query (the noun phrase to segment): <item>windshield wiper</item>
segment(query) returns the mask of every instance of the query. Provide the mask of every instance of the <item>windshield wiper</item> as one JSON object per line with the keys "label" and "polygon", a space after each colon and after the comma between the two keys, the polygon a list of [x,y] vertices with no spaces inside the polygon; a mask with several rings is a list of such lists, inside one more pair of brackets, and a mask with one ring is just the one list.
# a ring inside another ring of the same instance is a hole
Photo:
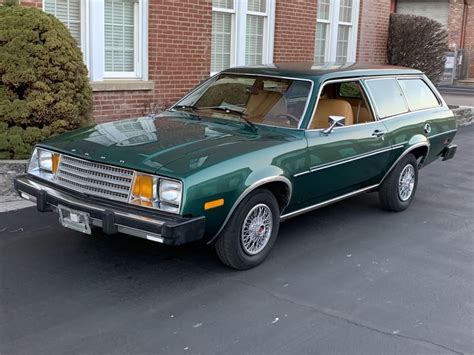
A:
{"label": "windshield wiper", "polygon": [[176,105],[172,108],[174,109],[178,109],[178,110],[182,109],[186,109],[194,111],[196,111],[200,109],[192,105]]}
{"label": "windshield wiper", "polygon": [[246,115],[244,112],[233,109],[227,107],[217,106],[211,106],[209,107],[200,107],[195,109],[198,110],[204,110],[209,109],[216,110],[236,115],[245,123],[255,131],[258,130],[257,126],[252,122],[245,117]]}
{"label": "windshield wiper", "polygon": [[199,120],[201,119],[197,113],[197,111],[200,109],[192,105],[175,105],[173,108],[173,109],[178,110],[184,110],[191,111],[191,115]]}

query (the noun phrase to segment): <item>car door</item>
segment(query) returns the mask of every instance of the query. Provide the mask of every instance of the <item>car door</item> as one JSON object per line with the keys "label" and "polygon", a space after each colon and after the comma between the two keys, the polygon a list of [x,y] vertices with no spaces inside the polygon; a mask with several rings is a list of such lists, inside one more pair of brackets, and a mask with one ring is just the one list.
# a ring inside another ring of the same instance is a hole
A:
{"label": "car door", "polygon": [[[308,144],[307,155],[307,171],[297,177],[299,181],[295,183],[303,190],[303,205],[308,206],[372,186],[379,182],[385,171],[391,148],[389,142],[385,137],[387,130],[383,122],[375,120],[375,114],[371,122],[354,124],[352,119],[347,126],[335,127],[329,134],[324,128],[308,129],[305,132]],[[341,107],[342,101],[336,103]],[[322,107],[318,106],[316,112]]]}

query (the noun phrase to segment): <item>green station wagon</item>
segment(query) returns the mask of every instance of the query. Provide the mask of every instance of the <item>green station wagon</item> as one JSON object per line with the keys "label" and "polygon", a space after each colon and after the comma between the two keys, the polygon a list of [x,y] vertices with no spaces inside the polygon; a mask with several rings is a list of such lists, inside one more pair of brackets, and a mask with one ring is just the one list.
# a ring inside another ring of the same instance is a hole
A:
{"label": "green station wagon", "polygon": [[457,146],[451,143],[457,131],[453,115],[433,85],[422,72],[406,68],[383,66],[353,65],[316,67],[309,64],[274,65],[234,68],[219,73],[198,86],[169,109],[161,114],[101,124],[57,136],[37,145],[30,160],[26,175],[15,179],[15,188],[23,198],[36,202],[38,212],[56,211],[62,225],[89,234],[100,228],[104,234],[123,233],[170,245],[199,241],[213,243],[220,261],[233,268],[245,270],[262,262],[276,241],[281,221],[364,192],[378,191],[382,207],[392,211],[402,211],[409,206],[415,195],[420,168],[440,158],[444,160],[454,157]]}

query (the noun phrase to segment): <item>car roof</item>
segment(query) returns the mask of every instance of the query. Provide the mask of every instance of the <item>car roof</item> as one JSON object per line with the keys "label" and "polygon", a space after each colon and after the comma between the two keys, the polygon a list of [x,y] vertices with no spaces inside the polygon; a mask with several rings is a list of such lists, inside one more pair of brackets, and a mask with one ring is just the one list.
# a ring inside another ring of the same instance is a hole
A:
{"label": "car roof", "polygon": [[225,73],[232,73],[261,75],[276,76],[280,76],[321,81],[331,79],[349,77],[358,77],[388,75],[422,75],[423,73],[418,70],[399,66],[383,65],[357,62],[341,64],[327,63],[320,65],[316,65],[310,62],[302,62],[298,63],[285,63],[279,64],[277,63],[264,65],[236,67],[224,70]]}

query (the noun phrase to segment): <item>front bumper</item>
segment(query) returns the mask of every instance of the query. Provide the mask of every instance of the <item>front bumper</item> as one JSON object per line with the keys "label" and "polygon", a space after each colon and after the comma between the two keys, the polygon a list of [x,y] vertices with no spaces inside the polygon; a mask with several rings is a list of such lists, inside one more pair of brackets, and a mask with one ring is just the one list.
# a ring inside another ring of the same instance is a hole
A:
{"label": "front bumper", "polygon": [[105,234],[114,234],[118,232],[158,242],[170,245],[178,245],[202,239],[205,231],[205,217],[188,218],[151,210],[143,211],[139,208],[124,206],[115,206],[106,202],[62,190],[56,187],[27,175],[23,175],[14,180],[14,187],[21,197],[36,203],[38,211],[42,212],[53,211],[58,212],[57,206],[60,205],[89,214],[89,223],[93,226],[101,228]]}

